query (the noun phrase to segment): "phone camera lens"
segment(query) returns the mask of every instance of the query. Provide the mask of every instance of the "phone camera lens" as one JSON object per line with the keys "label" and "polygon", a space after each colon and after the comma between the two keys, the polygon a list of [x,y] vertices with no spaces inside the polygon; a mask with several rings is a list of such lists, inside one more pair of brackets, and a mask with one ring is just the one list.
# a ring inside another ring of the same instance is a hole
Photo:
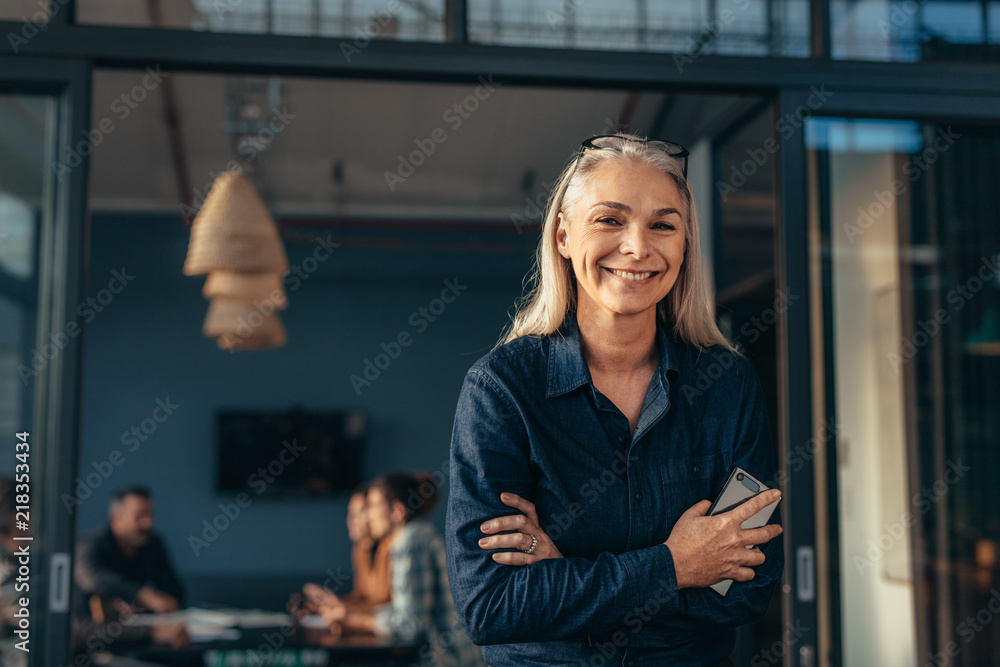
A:
{"label": "phone camera lens", "polygon": [[737,479],[738,481],[742,481],[744,478],[744,474],[742,473],[738,473],[737,475]]}

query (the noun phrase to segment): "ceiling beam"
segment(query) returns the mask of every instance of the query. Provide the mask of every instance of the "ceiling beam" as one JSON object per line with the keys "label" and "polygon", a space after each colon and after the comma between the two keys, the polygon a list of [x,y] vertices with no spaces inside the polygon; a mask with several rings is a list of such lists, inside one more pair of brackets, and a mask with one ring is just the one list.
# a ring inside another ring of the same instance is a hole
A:
{"label": "ceiling beam", "polygon": [[[373,39],[347,61],[334,38],[238,34],[80,25],[53,26],[16,46],[19,56],[87,58],[97,67],[141,69],[149,65],[171,71],[279,73],[285,75],[375,78],[415,81],[474,81],[480,76],[511,84],[664,90],[717,89],[722,86],[741,91],[772,91],[778,88],[805,88],[824,85],[828,88],[861,92],[955,94],[1000,97],[1000,83],[995,64],[924,62],[919,64],[842,61],[825,59],[763,58],[703,55],[679,72],[672,54],[438,43],[420,43]],[[23,24],[0,21],[0,34],[19,34]],[[16,55],[10,40],[0,40],[0,55]]]}

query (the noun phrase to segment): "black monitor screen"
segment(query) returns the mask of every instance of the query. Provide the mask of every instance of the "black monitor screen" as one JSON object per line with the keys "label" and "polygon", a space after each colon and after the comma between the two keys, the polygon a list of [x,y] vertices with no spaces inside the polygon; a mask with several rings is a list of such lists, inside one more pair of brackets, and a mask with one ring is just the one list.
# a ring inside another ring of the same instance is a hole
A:
{"label": "black monitor screen", "polygon": [[361,481],[361,457],[367,430],[367,420],[364,412],[346,410],[333,412],[249,412],[221,411],[217,413],[218,455],[217,491],[246,491],[252,496],[321,496],[353,490]]}

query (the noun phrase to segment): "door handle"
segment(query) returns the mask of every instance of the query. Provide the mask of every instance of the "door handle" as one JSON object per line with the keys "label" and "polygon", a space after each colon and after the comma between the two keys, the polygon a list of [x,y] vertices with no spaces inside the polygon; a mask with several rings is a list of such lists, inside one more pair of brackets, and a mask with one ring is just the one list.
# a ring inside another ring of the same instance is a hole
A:
{"label": "door handle", "polygon": [[50,579],[51,585],[49,595],[49,612],[54,613],[65,613],[69,611],[70,593],[70,553],[61,552],[52,554],[50,562]]}

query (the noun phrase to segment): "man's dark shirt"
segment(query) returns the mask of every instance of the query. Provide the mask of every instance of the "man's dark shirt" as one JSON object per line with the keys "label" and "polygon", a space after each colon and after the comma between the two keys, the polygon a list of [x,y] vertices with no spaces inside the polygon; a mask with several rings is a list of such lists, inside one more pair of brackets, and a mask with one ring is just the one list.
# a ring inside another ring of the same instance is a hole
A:
{"label": "man's dark shirt", "polygon": [[182,584],[173,569],[163,543],[154,533],[147,543],[138,549],[133,557],[126,556],[120,548],[109,526],[104,528],[83,538],[77,545],[74,572],[75,583],[83,594],[80,601],[80,611],[86,616],[87,600],[91,595],[97,594],[104,598],[118,597],[131,604],[135,601],[137,591],[144,586],[150,586],[174,597],[182,607],[185,600]]}

